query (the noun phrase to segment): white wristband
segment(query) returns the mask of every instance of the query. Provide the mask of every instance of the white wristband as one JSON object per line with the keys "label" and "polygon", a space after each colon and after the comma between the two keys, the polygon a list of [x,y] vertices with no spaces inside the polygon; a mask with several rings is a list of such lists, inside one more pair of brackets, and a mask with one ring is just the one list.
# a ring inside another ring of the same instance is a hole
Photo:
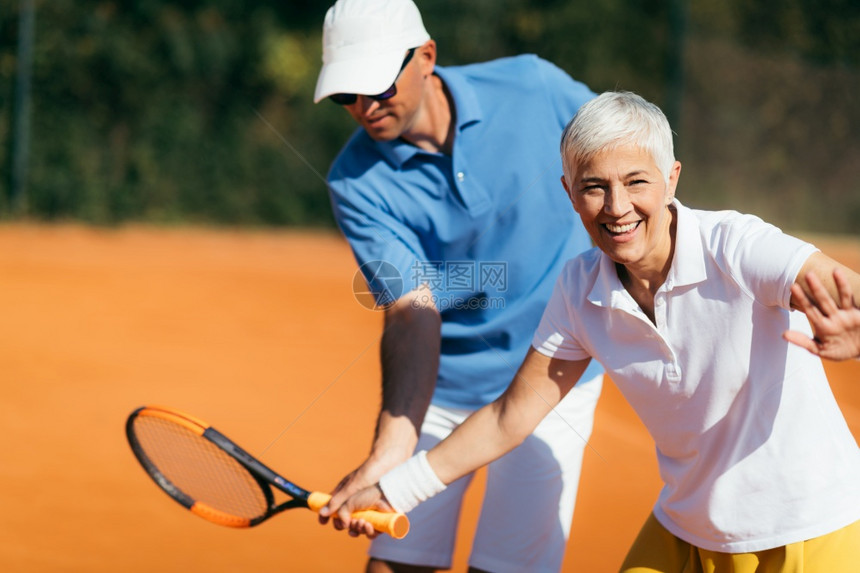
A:
{"label": "white wristband", "polygon": [[408,512],[420,503],[444,490],[446,486],[438,477],[427,460],[426,451],[422,450],[408,460],[383,475],[379,481],[379,486],[391,506],[396,510],[404,513]]}

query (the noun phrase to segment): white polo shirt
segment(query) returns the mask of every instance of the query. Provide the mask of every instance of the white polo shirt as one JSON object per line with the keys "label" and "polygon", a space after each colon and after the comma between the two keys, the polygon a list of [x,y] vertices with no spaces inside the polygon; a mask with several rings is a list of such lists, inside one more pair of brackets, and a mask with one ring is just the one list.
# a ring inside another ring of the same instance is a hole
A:
{"label": "white polo shirt", "polygon": [[830,390],[820,359],[805,350],[784,341],[781,336],[786,329],[812,332],[804,313],[789,311],[790,288],[804,262],[817,249],[752,216],[730,211],[712,212],[687,209],[675,200],[678,218],[674,260],[666,280],[655,295],[655,326],[620,283],[613,261],[595,248],[567,262],[533,340],[533,347],[548,356],[574,361],[592,357],[600,362],[644,423],[655,441],[661,476],[665,484],[654,509],[655,516],[672,534],[703,549],[734,553],[758,551],[823,535],[860,519],[860,451]]}

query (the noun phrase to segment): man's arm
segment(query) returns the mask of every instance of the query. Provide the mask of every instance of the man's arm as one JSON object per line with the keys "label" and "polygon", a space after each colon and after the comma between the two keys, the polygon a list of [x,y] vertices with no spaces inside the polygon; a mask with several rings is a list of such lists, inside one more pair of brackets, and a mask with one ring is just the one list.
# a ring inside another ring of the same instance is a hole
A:
{"label": "man's arm", "polygon": [[821,253],[813,253],[802,267],[792,287],[791,306],[805,313],[813,329],[814,339],[795,331],[786,331],[783,336],[787,341],[802,347],[822,358],[833,360],[842,360],[860,357],[860,278],[859,274]]}
{"label": "man's arm", "polygon": [[381,350],[382,378],[382,407],[377,424],[374,441],[369,459],[384,467],[382,473],[411,456],[417,443],[423,421],[434,391],[438,373],[441,341],[441,316],[432,301],[432,292],[425,286],[421,286],[402,297],[386,311]]}
{"label": "man's arm", "polygon": [[[370,453],[367,458],[359,467],[344,478],[333,492],[329,507],[337,508],[353,493],[377,482],[382,475],[411,456],[417,443],[421,427],[434,390],[439,367],[441,316],[432,302],[432,292],[425,286],[421,286],[403,296],[385,311],[384,330],[381,345],[382,385],[382,404]],[[327,517],[321,517],[321,523],[327,523]],[[341,529],[340,525],[336,520],[335,527]]]}

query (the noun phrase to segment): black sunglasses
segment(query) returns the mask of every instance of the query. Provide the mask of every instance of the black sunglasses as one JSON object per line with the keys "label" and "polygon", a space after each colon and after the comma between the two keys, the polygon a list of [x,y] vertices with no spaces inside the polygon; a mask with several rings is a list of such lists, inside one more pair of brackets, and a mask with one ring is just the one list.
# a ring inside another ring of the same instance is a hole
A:
{"label": "black sunglasses", "polygon": [[[390,87],[382,93],[375,95],[368,95],[364,96],[377,101],[381,101],[389,99],[397,94],[396,82],[401,74],[412,58],[416,48],[411,48],[408,52],[398,73],[394,81]],[[357,94],[341,93],[329,95],[329,99],[338,105],[345,106],[354,104],[357,100]]]}

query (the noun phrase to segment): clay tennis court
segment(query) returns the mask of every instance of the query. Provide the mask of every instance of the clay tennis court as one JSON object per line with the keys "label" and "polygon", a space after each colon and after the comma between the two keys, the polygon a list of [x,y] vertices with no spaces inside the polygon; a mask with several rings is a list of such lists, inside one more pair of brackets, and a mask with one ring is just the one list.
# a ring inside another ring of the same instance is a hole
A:
{"label": "clay tennis court", "polygon": [[[137,465],[124,440],[123,425],[130,410],[147,403],[170,405],[206,420],[275,469],[306,488],[327,490],[364,458],[378,404],[378,346],[382,316],[358,305],[351,292],[355,267],[344,241],[336,234],[320,232],[253,232],[136,228],[99,230],[73,226],[1,225],[0,230],[0,430],[0,569],[25,572],[333,572],[362,570],[366,542],[317,525],[313,513],[296,509],[248,531],[215,526],[187,512],[161,492]],[[611,383],[607,384],[598,407],[595,433],[590,443],[564,572],[614,572],[655,499],[659,484],[650,439]],[[860,436],[860,361],[827,365],[833,388],[856,437]],[[860,269],[860,240],[819,242],[826,252]],[[465,571],[469,525],[460,536],[454,571]],[[466,520],[475,522],[479,488],[467,499]]]}

